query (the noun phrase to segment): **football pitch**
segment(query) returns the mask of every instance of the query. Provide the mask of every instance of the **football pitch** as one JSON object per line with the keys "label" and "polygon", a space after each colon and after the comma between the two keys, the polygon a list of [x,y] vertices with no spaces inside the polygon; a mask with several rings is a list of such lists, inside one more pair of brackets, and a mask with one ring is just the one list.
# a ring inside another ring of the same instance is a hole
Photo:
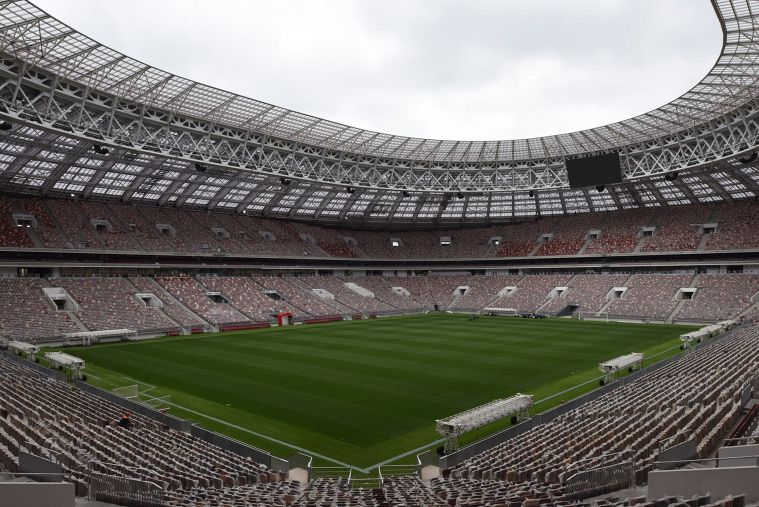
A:
{"label": "football pitch", "polygon": [[[89,382],[107,389],[137,384],[149,396],[171,395],[171,413],[288,459],[299,448],[318,457],[314,464],[331,465],[342,463],[363,469],[438,441],[434,420],[519,392],[533,395],[537,401],[562,393],[533,407],[535,413],[597,387],[598,363],[629,352],[645,352],[649,363],[677,353],[679,335],[695,327],[554,319],[537,320],[506,317],[483,317],[471,321],[467,315],[434,314],[315,325],[304,325],[210,335],[164,338],[133,343],[98,345],[69,352],[86,359]],[[500,422],[467,436],[462,443],[503,428],[509,421]],[[414,463],[412,453],[403,462]],[[583,387],[564,392],[585,382]]]}

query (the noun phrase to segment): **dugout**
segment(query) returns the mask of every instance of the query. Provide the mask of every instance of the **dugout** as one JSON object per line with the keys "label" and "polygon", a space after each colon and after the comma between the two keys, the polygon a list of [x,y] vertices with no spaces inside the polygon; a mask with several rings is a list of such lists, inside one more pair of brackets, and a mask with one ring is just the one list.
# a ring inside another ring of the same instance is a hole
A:
{"label": "dugout", "polygon": [[290,312],[281,312],[275,315],[277,322],[279,326],[285,326],[293,324],[293,314]]}

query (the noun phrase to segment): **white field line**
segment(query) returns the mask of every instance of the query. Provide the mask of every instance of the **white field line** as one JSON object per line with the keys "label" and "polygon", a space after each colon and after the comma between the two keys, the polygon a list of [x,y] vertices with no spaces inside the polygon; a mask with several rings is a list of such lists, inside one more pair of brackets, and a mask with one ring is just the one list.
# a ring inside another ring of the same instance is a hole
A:
{"label": "white field line", "polygon": [[[309,455],[313,457],[317,457],[344,467],[350,468],[362,473],[368,473],[375,469],[442,443],[446,439],[438,439],[428,444],[387,459],[379,463],[370,466],[364,469],[338,460],[327,456],[286,442],[209,415],[169,401],[168,404],[195,415],[264,439]],[[577,389],[591,383],[596,382],[604,376],[599,376],[569,388],[559,393],[553,394],[533,403],[536,405]],[[650,359],[662,355],[680,347],[678,346],[661,351],[646,359]],[[149,390],[157,387],[130,377],[123,376],[123,378],[145,385],[151,386]]]}
{"label": "white field line", "polygon": [[317,457],[342,466],[358,470],[362,470],[360,468],[321,454],[286,442],[232,423],[195,410],[173,402],[169,402],[168,404],[175,407],[198,416],[238,430],[273,442],[309,455],[313,457]]}
{"label": "white field line", "polygon": [[152,389],[154,389],[157,387],[153,385],[145,382],[143,382],[134,378],[126,376],[122,376],[121,378],[127,379],[142,385],[148,386]]}

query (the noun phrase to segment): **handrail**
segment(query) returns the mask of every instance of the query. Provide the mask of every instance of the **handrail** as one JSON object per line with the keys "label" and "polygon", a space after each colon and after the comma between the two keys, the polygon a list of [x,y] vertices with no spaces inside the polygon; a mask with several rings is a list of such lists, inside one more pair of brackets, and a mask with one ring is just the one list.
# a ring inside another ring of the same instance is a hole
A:
{"label": "handrail", "polygon": [[25,477],[31,477],[29,478],[50,476],[57,477],[69,477],[73,474],[71,471],[36,473],[19,472],[1,471],[0,476]]}
{"label": "handrail", "polygon": [[753,459],[756,461],[756,465],[759,466],[759,455],[749,455],[745,456],[738,456],[722,457],[716,456],[712,458],[687,459],[671,461],[655,461],[652,465],[655,469],[660,465],[671,464],[680,465],[692,463],[709,462],[714,462],[715,464],[714,468],[719,468],[720,461],[742,460],[749,459]]}

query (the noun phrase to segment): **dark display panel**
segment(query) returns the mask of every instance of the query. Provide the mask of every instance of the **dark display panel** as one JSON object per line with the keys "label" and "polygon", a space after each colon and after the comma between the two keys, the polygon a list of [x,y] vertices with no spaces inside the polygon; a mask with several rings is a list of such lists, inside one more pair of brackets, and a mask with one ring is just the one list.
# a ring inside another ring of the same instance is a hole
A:
{"label": "dark display panel", "polygon": [[610,153],[566,160],[566,166],[570,188],[596,186],[622,182],[622,172],[620,162],[619,153]]}

